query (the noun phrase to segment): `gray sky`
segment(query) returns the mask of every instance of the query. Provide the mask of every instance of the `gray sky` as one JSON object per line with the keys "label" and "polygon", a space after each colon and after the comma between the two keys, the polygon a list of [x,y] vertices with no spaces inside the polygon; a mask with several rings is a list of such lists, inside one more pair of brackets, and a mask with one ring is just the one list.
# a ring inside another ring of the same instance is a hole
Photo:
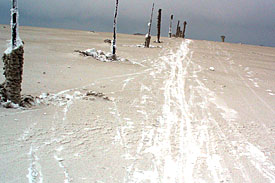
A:
{"label": "gray sky", "polygon": [[[225,35],[228,42],[242,43],[262,45],[275,47],[275,0],[181,0],[155,0],[155,8],[153,34],[155,34],[157,9],[163,9],[162,24],[162,35],[167,37],[170,13],[174,14],[174,27],[173,32],[175,32],[176,20],[187,21],[187,30],[186,34],[187,38],[220,41],[220,36]],[[51,27],[111,32],[112,30],[113,13],[116,0],[23,0],[19,0],[20,24],[25,25],[47,27]],[[120,0],[118,19],[118,32],[131,34],[136,32],[145,33],[147,30],[147,23],[149,20],[151,8],[153,0]],[[8,24],[10,21],[10,0],[0,0],[0,24]]]}

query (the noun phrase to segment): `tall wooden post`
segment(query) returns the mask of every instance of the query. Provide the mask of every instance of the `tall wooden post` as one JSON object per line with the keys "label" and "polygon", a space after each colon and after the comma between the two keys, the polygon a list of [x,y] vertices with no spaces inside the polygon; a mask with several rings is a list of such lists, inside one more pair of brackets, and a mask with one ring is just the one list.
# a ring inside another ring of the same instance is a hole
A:
{"label": "tall wooden post", "polygon": [[116,4],[114,16],[113,32],[112,49],[112,51],[111,49],[114,58],[115,58],[116,52],[116,28],[117,18],[118,6],[118,2],[119,4],[118,0],[116,0]]}
{"label": "tall wooden post", "polygon": [[185,20],[183,25],[184,27],[183,26],[182,38],[185,38],[185,34],[187,22]]}
{"label": "tall wooden post", "polygon": [[172,36],[172,27],[173,15],[171,15],[170,20],[169,30],[169,34],[168,35],[170,39]]}
{"label": "tall wooden post", "polygon": [[158,16],[157,31],[157,43],[160,43],[160,39],[161,25],[161,15],[162,9],[159,9],[158,12]]}
{"label": "tall wooden post", "polygon": [[145,47],[149,48],[150,44],[151,36],[151,28],[153,16],[154,7],[154,3],[153,2],[152,8],[150,20],[148,24],[148,30],[149,28],[148,32],[145,37]]}
{"label": "tall wooden post", "polygon": [[179,37],[180,26],[178,25],[180,25],[180,21],[178,20],[176,32],[176,37]]}

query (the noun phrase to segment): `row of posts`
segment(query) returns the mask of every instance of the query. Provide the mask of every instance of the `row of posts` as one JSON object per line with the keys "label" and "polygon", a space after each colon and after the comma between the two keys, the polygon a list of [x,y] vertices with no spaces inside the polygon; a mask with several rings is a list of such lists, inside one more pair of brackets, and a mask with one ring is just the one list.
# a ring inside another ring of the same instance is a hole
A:
{"label": "row of posts", "polygon": [[[183,24],[183,29],[181,32],[180,21],[178,20],[176,31],[175,37],[180,37],[185,38],[185,34],[187,23],[185,20]],[[172,22],[173,15],[172,14],[170,22],[171,21]],[[170,33],[169,35],[170,39],[172,35]],[[172,24],[171,22],[170,25]]]}
{"label": "row of posts", "polygon": [[[171,38],[172,36],[177,38],[182,37],[180,38],[185,38],[185,34],[187,22],[185,21],[184,20],[183,26],[183,30],[181,30],[180,23],[180,21],[179,20],[177,26],[176,30],[176,34],[174,35],[172,35],[172,29],[173,15],[171,15],[170,20],[169,30],[168,37]],[[148,32],[145,37],[145,47],[149,48],[150,44],[151,36],[151,29],[153,16],[154,8],[154,3],[153,3],[150,20],[148,24]],[[158,10],[157,25],[157,39],[156,41],[157,43],[161,43],[160,39],[161,25],[161,19],[162,9],[160,9]]]}

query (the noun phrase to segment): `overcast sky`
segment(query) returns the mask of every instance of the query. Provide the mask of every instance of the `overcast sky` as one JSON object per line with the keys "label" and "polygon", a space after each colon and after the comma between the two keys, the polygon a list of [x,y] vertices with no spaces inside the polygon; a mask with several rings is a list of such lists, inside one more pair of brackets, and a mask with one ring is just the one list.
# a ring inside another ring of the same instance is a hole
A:
{"label": "overcast sky", "polygon": [[[147,23],[149,20],[152,3],[155,2],[155,11],[153,25],[153,35],[155,34],[156,26],[157,9],[163,9],[162,24],[162,35],[167,37],[170,14],[174,14],[174,27],[173,32],[175,32],[176,20],[187,21],[187,30],[186,34],[187,38],[196,39],[220,41],[220,35],[225,35],[228,42],[262,45],[275,47],[275,0],[153,0],[119,0],[118,32],[123,33],[134,33],[139,32],[144,34],[147,30]],[[51,27],[111,32],[112,28],[113,16],[115,0],[19,0],[20,24],[25,25],[47,27]],[[0,0],[0,24],[8,24],[10,21],[10,0]]]}

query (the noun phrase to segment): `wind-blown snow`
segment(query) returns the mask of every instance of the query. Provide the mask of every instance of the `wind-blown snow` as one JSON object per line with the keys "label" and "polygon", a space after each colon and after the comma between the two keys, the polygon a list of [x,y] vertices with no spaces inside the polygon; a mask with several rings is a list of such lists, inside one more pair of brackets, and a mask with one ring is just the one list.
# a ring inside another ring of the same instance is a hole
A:
{"label": "wind-blown snow", "polygon": [[81,54],[85,56],[90,56],[96,59],[97,60],[104,62],[110,62],[119,61],[123,62],[128,61],[130,60],[123,58],[116,56],[118,55],[114,55],[111,53],[104,53],[104,52],[100,50],[97,50],[94,48],[90,49],[88,49],[84,51],[75,50],[75,52],[79,52]]}

